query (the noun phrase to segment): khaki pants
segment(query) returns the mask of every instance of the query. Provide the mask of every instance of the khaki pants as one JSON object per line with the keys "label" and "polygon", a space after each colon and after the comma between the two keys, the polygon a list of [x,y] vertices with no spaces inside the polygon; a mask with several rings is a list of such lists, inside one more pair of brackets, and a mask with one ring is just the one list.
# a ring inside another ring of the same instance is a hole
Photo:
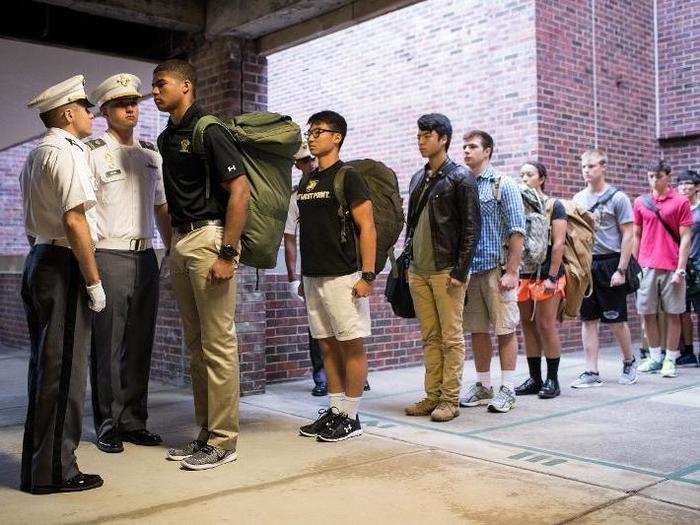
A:
{"label": "khaki pants", "polygon": [[223,226],[205,226],[183,236],[174,234],[170,260],[172,286],[178,301],[184,332],[185,342],[191,354],[191,371],[196,421],[201,429],[198,439],[223,449],[235,449],[238,433],[239,387],[239,359],[234,319],[236,303],[236,279],[214,284],[207,278],[210,268],[217,259],[223,235]]}
{"label": "khaki pants", "polygon": [[450,277],[448,272],[433,274],[422,274],[409,271],[409,285],[416,313],[420,325],[424,349],[425,373],[425,388],[427,397],[432,400],[458,404],[465,354],[465,341],[462,326],[462,321],[466,284],[459,287],[447,289],[447,283]]}

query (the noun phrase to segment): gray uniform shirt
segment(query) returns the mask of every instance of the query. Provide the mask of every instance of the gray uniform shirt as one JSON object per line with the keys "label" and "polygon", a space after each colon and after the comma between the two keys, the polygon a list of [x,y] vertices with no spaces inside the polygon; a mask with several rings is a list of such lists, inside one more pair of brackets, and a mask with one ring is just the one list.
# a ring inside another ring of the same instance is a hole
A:
{"label": "gray uniform shirt", "polygon": [[[620,225],[634,222],[633,211],[629,197],[622,191],[618,191],[606,204],[597,207],[593,214],[595,223],[595,238],[592,253],[596,255],[616,253],[620,253],[622,236]],[[587,209],[592,208],[609,187],[607,184],[601,193],[595,193],[586,188],[575,195],[573,201]]]}

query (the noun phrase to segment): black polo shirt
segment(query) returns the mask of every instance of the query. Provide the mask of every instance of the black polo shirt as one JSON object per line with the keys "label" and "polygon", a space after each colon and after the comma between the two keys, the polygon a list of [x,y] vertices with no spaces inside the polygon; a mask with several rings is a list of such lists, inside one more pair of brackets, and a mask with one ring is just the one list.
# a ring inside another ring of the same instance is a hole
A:
{"label": "black polo shirt", "polygon": [[207,173],[204,156],[197,155],[192,152],[192,140],[194,127],[200,117],[206,115],[197,104],[193,104],[187,111],[178,125],[174,124],[171,119],[157,141],[163,160],[163,181],[169,210],[173,226],[180,226],[191,222],[203,220],[224,220],[229,194],[220,184],[245,174],[245,168],[239,151],[229,134],[219,126],[213,125],[207,127],[204,133],[204,146],[210,169],[210,194],[208,200],[205,193]]}
{"label": "black polo shirt", "polygon": [[[309,277],[323,277],[347,275],[358,271],[359,267],[355,237],[351,223],[353,219],[351,215],[346,220],[347,241],[341,244],[341,220],[338,214],[340,204],[334,193],[334,179],[343,163],[339,161],[324,170],[316,170],[311,173],[306,184],[301,183],[298,192],[301,269],[302,275]],[[346,202],[350,205],[370,199],[369,188],[360,174],[353,168],[346,172],[344,186]]]}

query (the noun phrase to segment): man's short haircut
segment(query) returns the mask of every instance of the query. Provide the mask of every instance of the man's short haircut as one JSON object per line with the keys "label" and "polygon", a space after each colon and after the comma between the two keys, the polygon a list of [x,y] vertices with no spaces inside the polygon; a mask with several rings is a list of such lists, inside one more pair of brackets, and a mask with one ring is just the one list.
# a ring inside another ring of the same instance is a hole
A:
{"label": "man's short haircut", "polygon": [[46,128],[55,127],[60,128],[65,125],[63,118],[63,112],[73,106],[87,107],[87,104],[85,100],[80,100],[62,105],[47,111],[38,115]]}
{"label": "man's short haircut", "polygon": [[309,118],[307,122],[308,125],[313,125],[324,124],[328,125],[330,129],[341,134],[341,140],[339,144],[339,149],[342,145],[347,133],[347,123],[343,116],[336,112],[329,110],[325,110],[312,114]]}
{"label": "man's short haircut", "polygon": [[197,76],[195,67],[187,61],[179,59],[169,59],[164,62],[159,64],[154,70],[153,74],[156,75],[160,73],[169,73],[178,77],[184,81],[188,81],[192,84],[193,88],[196,88],[197,80]]}
{"label": "man's short haircut", "polygon": [[428,114],[425,114],[420,117],[417,122],[418,129],[421,131],[429,131],[427,132],[435,131],[439,137],[446,137],[447,139],[445,147],[445,151],[449,150],[453,131],[451,123],[448,117],[442,114],[436,113],[432,113]]}
{"label": "man's short haircut", "polygon": [[484,131],[476,129],[465,132],[463,139],[466,141],[478,137],[484,149],[490,149],[489,158],[491,158],[494,150],[494,141],[491,135]]}
{"label": "man's short haircut", "polygon": [[648,166],[647,173],[665,173],[666,175],[670,175],[672,170],[669,164],[663,159],[658,160],[653,162]]}
{"label": "man's short haircut", "polygon": [[678,176],[677,181],[679,183],[685,181],[689,181],[696,185],[700,184],[700,173],[694,170],[690,169],[686,169]]}
{"label": "man's short haircut", "polygon": [[592,148],[584,151],[581,155],[581,160],[583,161],[586,159],[600,163],[602,165],[607,165],[607,155],[602,149]]}

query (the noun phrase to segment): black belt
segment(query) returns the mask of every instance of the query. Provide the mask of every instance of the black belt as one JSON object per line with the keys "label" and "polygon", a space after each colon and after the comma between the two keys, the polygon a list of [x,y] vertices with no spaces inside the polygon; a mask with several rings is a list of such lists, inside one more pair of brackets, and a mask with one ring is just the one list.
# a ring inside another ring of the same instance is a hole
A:
{"label": "black belt", "polygon": [[619,258],[621,254],[619,253],[610,253],[608,254],[594,254],[591,258],[595,261],[608,260],[610,259]]}
{"label": "black belt", "polygon": [[219,220],[202,220],[175,226],[175,230],[181,235],[185,235],[193,231],[203,227],[212,225],[215,226],[223,226],[223,221]]}

